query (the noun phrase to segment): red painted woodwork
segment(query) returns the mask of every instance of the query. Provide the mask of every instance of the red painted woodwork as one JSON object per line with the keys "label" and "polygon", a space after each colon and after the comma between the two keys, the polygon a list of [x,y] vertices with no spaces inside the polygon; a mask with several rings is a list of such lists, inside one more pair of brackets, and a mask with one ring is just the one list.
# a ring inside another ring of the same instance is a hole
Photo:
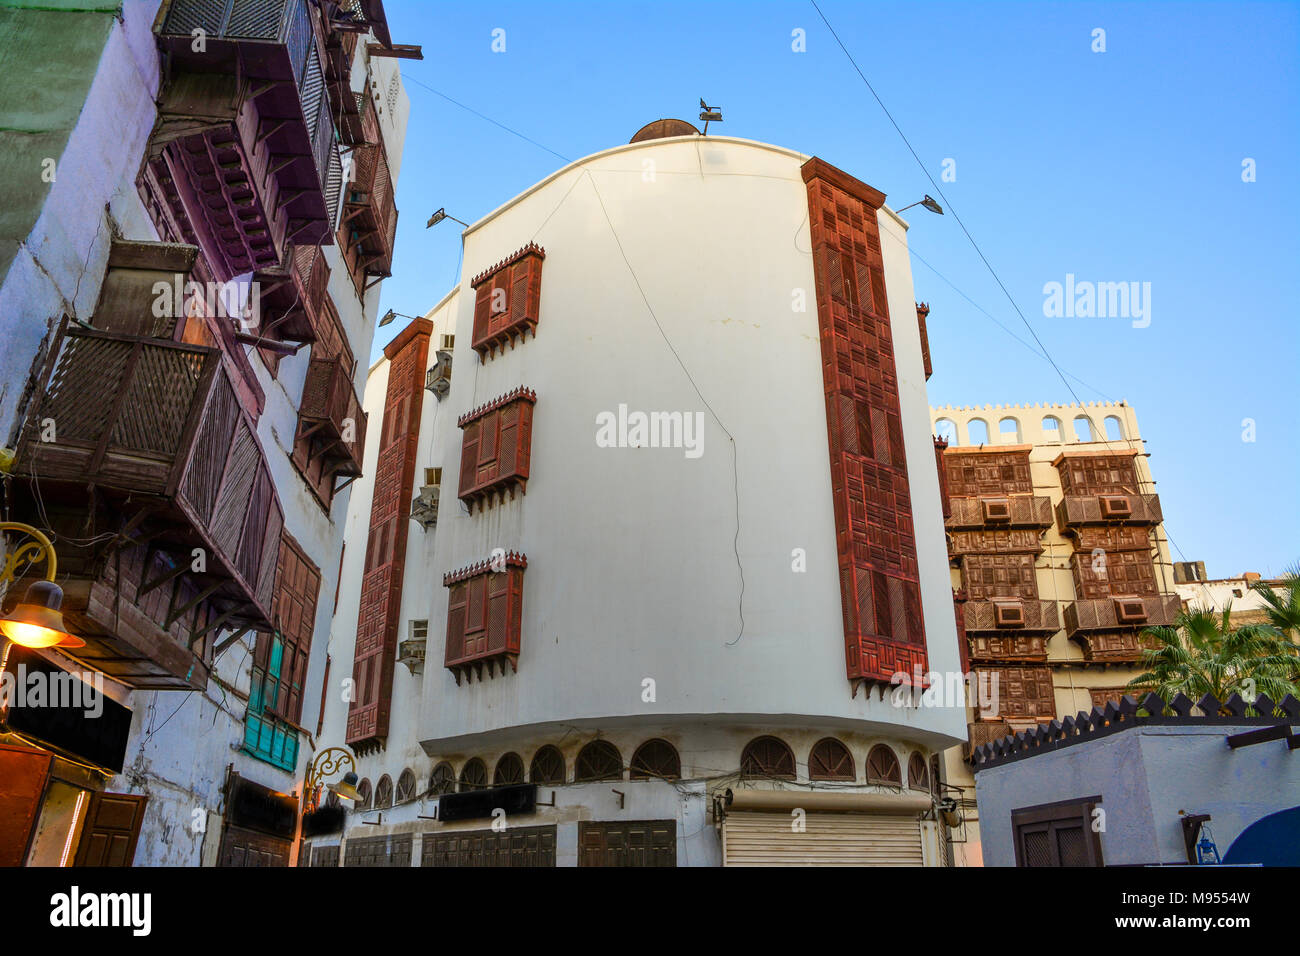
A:
{"label": "red painted woodwork", "polygon": [[948,491],[946,470],[944,466],[944,452],[948,446],[948,442],[936,436],[932,436],[939,482],[942,510],[945,521],[952,516],[951,502]]}
{"label": "red painted woodwork", "polygon": [[1136,451],[1131,452],[1092,454],[1062,453],[1053,463],[1058,469],[1063,491],[1066,496],[1120,495],[1134,495],[1138,493],[1138,482],[1135,465]]}
{"label": "red painted woodwork", "polygon": [[512,347],[516,337],[522,339],[527,331],[535,335],[539,317],[541,271],[546,252],[534,243],[530,243],[522,249],[476,276],[470,284],[476,291],[473,332],[471,344],[484,361],[508,342]]}
{"label": "red painted woodwork", "polygon": [[344,258],[359,286],[363,284],[365,276],[387,276],[391,274],[398,214],[395,204],[395,187],[375,109],[367,96],[361,109],[360,119],[363,130],[363,141],[354,147],[350,180],[344,193],[344,210],[339,232]]}
{"label": "red painted woodwork", "polygon": [[384,349],[390,365],[376,472],[353,665],[354,697],[348,710],[347,743],[365,751],[381,744],[388,730],[407,537],[423,396],[423,382],[432,327],[430,320],[416,319]]}
{"label": "red painted woodwork", "polygon": [[[320,572],[292,536],[285,532],[281,536],[273,620],[283,645],[278,681],[265,687],[263,698],[267,712],[298,725],[302,719],[302,696],[311,649],[320,584]],[[254,654],[254,665],[264,676],[268,672],[271,654],[272,634],[262,631],[258,636]]]}
{"label": "red painted woodwork", "polygon": [[0,744],[0,867],[21,867],[25,862],[32,829],[38,816],[49,773],[52,758],[49,753],[31,748]]}
{"label": "red painted woodwork", "polygon": [[463,677],[483,679],[485,667],[489,677],[499,670],[503,675],[508,662],[512,671],[516,670],[520,647],[524,572],[527,566],[527,556],[510,551],[496,568],[489,562],[482,562],[444,575],[443,583],[449,590],[445,659],[445,666],[455,674],[458,685]]}
{"label": "red painted woodwork", "polygon": [[458,418],[458,425],[463,431],[458,497],[467,504],[472,512],[476,504],[483,508],[499,497],[519,491],[525,493],[530,470],[531,429],[536,393],[522,386]]}
{"label": "red painted woodwork", "polygon": [[950,449],[944,456],[947,472],[949,493],[955,497],[1003,496],[1032,494],[1033,488],[1030,472],[1029,445],[1016,450],[970,451],[963,449]]}
{"label": "red painted woodwork", "polygon": [[925,379],[928,380],[932,375],[932,363],[928,337],[927,320],[930,310],[928,304],[918,303],[916,307]]}
{"label": "red painted woodwork", "polygon": [[928,665],[894,351],[886,293],[877,215],[885,195],[814,157],[801,168],[807,187],[835,512],[848,676],[853,683],[890,683],[896,673],[925,673]]}

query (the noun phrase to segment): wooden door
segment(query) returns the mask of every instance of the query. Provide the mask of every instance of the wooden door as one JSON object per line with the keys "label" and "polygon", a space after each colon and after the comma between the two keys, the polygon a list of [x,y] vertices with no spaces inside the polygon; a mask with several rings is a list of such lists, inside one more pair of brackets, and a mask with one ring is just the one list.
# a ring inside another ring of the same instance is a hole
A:
{"label": "wooden door", "polygon": [[115,867],[130,867],[132,863],[147,800],[147,796],[97,792],[93,792],[86,819],[78,845],[74,866]]}
{"label": "wooden door", "polygon": [[29,748],[0,745],[0,867],[19,867],[24,863],[33,827],[37,818],[48,779],[52,756],[46,752]]}

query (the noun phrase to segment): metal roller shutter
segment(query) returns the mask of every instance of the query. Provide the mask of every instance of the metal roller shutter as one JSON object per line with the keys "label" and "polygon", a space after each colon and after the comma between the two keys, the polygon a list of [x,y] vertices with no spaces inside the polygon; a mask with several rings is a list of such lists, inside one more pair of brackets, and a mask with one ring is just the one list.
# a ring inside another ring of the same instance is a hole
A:
{"label": "metal roller shutter", "polygon": [[723,826],[723,853],[725,866],[921,866],[925,864],[921,823],[912,816],[817,812],[807,813],[802,833],[791,828],[795,818],[788,812],[731,811],[726,815]]}

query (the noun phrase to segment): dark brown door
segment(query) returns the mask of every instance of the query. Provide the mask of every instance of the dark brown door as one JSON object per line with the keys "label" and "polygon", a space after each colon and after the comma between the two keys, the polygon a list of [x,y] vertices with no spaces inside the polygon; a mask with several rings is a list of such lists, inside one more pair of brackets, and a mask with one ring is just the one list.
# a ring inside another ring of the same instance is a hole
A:
{"label": "dark brown door", "polygon": [[0,745],[0,867],[21,867],[25,860],[32,829],[38,814],[48,777],[52,758],[50,754],[34,749]]}
{"label": "dark brown door", "polygon": [[1100,810],[1101,796],[1094,796],[1082,800],[1061,802],[1014,810],[1012,816],[1016,865],[1022,867],[1095,867],[1104,865],[1098,829],[1094,827],[1094,811]]}
{"label": "dark brown door", "polygon": [[676,821],[670,820],[610,823],[579,822],[579,865],[607,867],[676,867]]}
{"label": "dark brown door", "polygon": [[147,796],[97,792],[93,792],[86,819],[78,845],[74,866],[115,867],[130,867],[132,863],[147,800]]}
{"label": "dark brown door", "polygon": [[288,867],[293,842],[241,827],[227,825],[223,831],[217,866],[226,867]]}

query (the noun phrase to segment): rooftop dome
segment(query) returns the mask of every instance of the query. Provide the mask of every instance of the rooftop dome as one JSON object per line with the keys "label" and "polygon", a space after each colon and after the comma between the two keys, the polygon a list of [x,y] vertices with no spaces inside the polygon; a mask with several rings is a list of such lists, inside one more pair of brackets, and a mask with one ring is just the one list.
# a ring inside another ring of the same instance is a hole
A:
{"label": "rooftop dome", "polygon": [[692,124],[686,121],[678,119],[658,119],[644,126],[636,132],[629,142],[634,143],[660,138],[693,135],[700,135],[700,131]]}

